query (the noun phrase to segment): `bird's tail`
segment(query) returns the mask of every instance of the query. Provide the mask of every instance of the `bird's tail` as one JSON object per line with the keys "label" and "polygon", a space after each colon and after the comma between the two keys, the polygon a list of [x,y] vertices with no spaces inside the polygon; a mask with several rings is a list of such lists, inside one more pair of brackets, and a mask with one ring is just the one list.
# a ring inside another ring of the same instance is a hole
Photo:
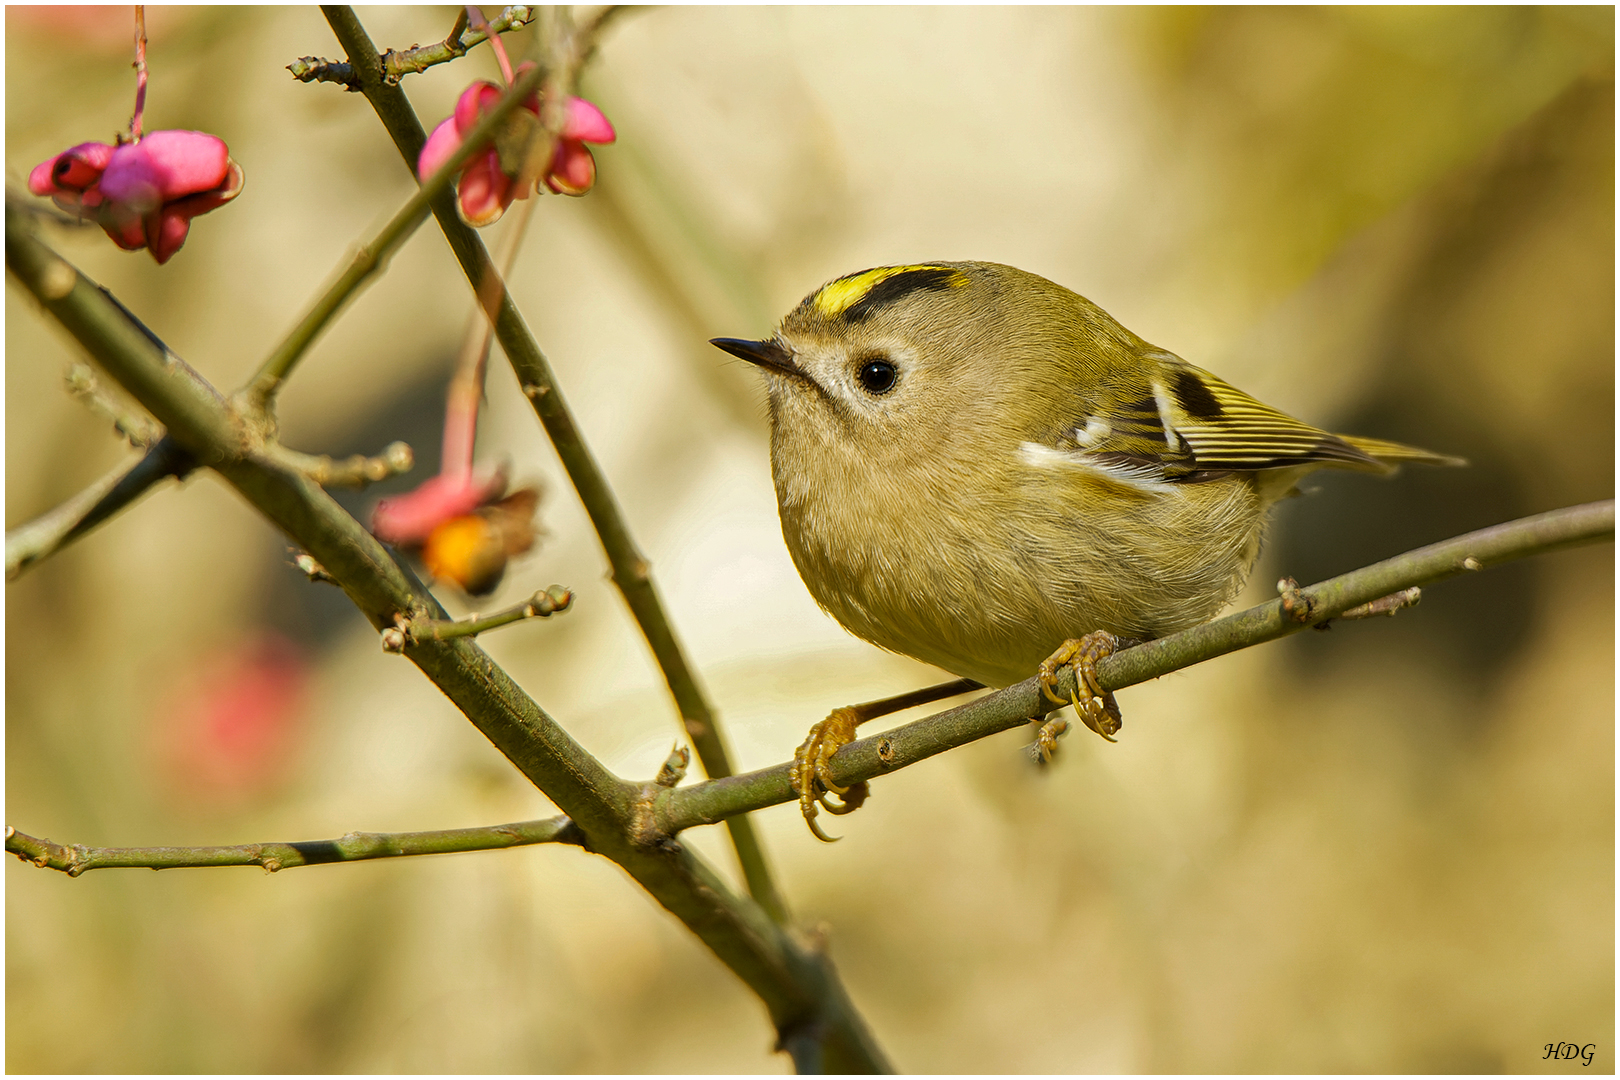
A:
{"label": "bird's tail", "polygon": [[1358,436],[1341,435],[1337,436],[1355,449],[1391,468],[1407,462],[1438,466],[1465,466],[1469,463],[1463,458],[1441,454],[1396,442]]}

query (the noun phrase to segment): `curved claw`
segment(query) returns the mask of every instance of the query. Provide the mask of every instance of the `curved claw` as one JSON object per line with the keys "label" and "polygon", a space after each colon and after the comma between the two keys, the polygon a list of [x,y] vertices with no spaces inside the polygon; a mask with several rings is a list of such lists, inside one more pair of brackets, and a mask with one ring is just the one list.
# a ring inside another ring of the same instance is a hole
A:
{"label": "curved claw", "polygon": [[812,753],[815,748],[817,731],[812,729],[811,736],[798,749],[795,754],[794,767],[790,775],[794,789],[798,792],[801,814],[814,835],[824,842],[834,842],[839,838],[826,835],[817,824],[818,804],[824,800],[825,794],[817,791],[815,775],[816,770]]}
{"label": "curved claw", "polygon": [[[848,814],[863,805],[868,790],[864,782],[840,787],[830,776],[830,760],[837,750],[853,741],[859,718],[850,708],[836,709],[825,719],[812,727],[805,741],[796,749],[791,779],[798,796],[801,813],[813,834],[826,843],[839,839],[828,835],[814,821],[822,807],[834,815]],[[830,796],[843,797],[841,802],[832,802]]]}
{"label": "curved claw", "polygon": [[1069,703],[1057,695],[1055,683],[1058,670],[1072,658],[1063,656],[1069,646],[1079,644],[1075,641],[1069,641],[1055,653],[1042,663],[1037,673],[1042,691],[1048,700],[1059,707]]}
{"label": "curved claw", "polygon": [[[1040,665],[1038,674],[1043,691],[1056,704],[1072,704],[1082,722],[1105,740],[1115,742],[1114,735],[1121,727],[1120,712],[1111,692],[1102,689],[1096,673],[1095,664],[1114,653],[1119,647],[1119,640],[1106,631],[1096,631],[1081,638],[1066,641]],[[1065,666],[1073,667],[1076,687],[1066,702],[1055,694],[1055,684],[1058,670]],[[1055,747],[1055,734],[1051,741]]]}
{"label": "curved claw", "polygon": [[1117,704],[1113,710],[1113,715],[1110,715],[1107,707],[1112,701],[1112,694],[1107,694],[1106,699],[1102,696],[1092,696],[1083,707],[1077,697],[1071,699],[1077,714],[1085,725],[1107,741],[1113,743],[1118,741],[1111,734],[1119,728]]}
{"label": "curved claw", "polygon": [[801,797],[801,808],[804,813],[806,824],[812,832],[819,840],[829,843],[837,842],[841,837],[830,836],[823,831],[815,821],[816,811],[814,801],[806,807],[803,799]]}
{"label": "curved claw", "polygon": [[1050,764],[1056,754],[1059,738],[1066,733],[1071,724],[1059,714],[1053,714],[1045,720],[1037,734],[1035,741],[1028,748],[1031,757],[1038,764]]}
{"label": "curved claw", "polygon": [[1075,662],[1096,635],[1089,635],[1081,639],[1068,639],[1040,664],[1037,674],[1043,693],[1055,705],[1062,706],[1071,702],[1057,695],[1056,681],[1058,672],[1063,666],[1074,666],[1077,686],[1080,682],[1080,666]]}

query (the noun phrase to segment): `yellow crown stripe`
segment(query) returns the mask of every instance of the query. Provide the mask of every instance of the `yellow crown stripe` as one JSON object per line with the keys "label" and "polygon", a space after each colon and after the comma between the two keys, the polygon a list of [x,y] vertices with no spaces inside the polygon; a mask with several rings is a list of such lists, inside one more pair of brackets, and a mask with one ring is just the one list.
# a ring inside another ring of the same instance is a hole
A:
{"label": "yellow crown stripe", "polygon": [[953,288],[966,284],[966,277],[958,272],[956,268],[929,264],[916,264],[875,268],[833,281],[822,288],[813,298],[813,306],[823,315],[830,318],[840,315],[866,297],[872,290],[883,282],[898,275],[918,271],[936,270],[951,273],[949,283]]}

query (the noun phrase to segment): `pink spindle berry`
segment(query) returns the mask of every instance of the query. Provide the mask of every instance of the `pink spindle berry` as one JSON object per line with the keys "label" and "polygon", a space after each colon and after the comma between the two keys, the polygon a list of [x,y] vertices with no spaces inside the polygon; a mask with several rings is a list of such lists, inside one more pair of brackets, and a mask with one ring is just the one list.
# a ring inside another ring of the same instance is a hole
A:
{"label": "pink spindle berry", "polygon": [[[541,178],[552,192],[583,196],[595,183],[595,162],[585,143],[612,143],[616,137],[613,127],[597,107],[582,98],[569,97],[567,118],[550,162]],[[466,223],[478,227],[497,221],[515,199],[529,197],[529,185],[516,182],[516,175],[503,170],[497,149],[493,146],[468,161],[459,177],[457,206]],[[470,85],[459,98],[453,115],[439,124],[430,135],[418,160],[418,178],[426,180],[459,148],[466,134],[500,101],[502,89],[486,80]],[[521,106],[538,117],[540,109],[538,95],[533,95]],[[516,70],[519,77],[534,66],[527,62]]]}
{"label": "pink spindle berry", "polygon": [[95,221],[120,248],[133,251],[147,248],[158,263],[166,263],[185,242],[192,218],[211,211],[234,199],[241,192],[245,178],[222,140],[202,132],[173,130],[153,132],[134,143],[117,146],[94,143],[78,144],[32,169],[27,184],[33,194],[50,197],[64,210]]}
{"label": "pink spindle berry", "polygon": [[611,124],[596,106],[583,98],[571,97],[568,102],[568,118],[559,139],[552,163],[545,177],[546,184],[552,191],[569,195],[584,195],[595,183],[595,161],[586,143],[612,143],[617,136]]}

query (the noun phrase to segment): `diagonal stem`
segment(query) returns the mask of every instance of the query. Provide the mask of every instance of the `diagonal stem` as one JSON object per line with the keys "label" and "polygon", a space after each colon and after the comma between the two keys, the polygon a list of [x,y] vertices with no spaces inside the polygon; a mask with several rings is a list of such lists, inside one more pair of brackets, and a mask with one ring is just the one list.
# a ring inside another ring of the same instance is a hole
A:
{"label": "diagonal stem", "polygon": [[183,478],[194,467],[192,457],[166,436],[152,446],[134,466],[121,465],[67,501],[36,519],[7,532],[5,547],[6,581],[14,580],[25,570],[67,546],[138,499],[156,483],[169,477]]}
{"label": "diagonal stem", "polygon": [[453,620],[413,619],[384,632],[384,647],[386,651],[402,651],[405,645],[425,640],[442,641],[457,637],[469,637],[529,619],[547,617],[566,610],[572,605],[572,592],[559,584],[539,590],[526,600],[498,612]]}
{"label": "diagonal stem", "polygon": [[[888,1064],[850,1001],[828,957],[814,943],[772,920],[758,903],[734,895],[726,882],[684,845],[662,843],[648,826],[656,785],[636,785],[615,777],[584,749],[471,640],[459,638],[408,645],[405,654],[460,708],[470,721],[580,828],[590,850],[614,860],[695,933],[763,1001],[781,1038],[815,1031],[830,1071],[887,1071]],[[100,366],[163,423],[178,445],[209,465],[325,569],[378,629],[392,625],[397,617],[445,618],[444,610],[371,534],[307,476],[263,456],[224,398],[106,293],[31,234],[29,216],[7,207],[6,254],[8,272],[80,343]]]}
{"label": "diagonal stem", "polygon": [[[633,540],[611,487],[581,435],[546,359],[501,281],[480,238],[456,215],[452,201],[443,194],[432,202],[433,211],[477,295],[483,300],[499,341],[587,510],[612,568],[612,579],[628,604],[662,671],[705,772],[710,778],[730,776],[733,772],[719,722],[688,661],[664,609],[648,563]],[[420,122],[401,89],[384,79],[374,46],[349,7],[325,7],[323,11],[355,69],[362,88],[409,165],[417,159],[425,137]],[[787,919],[786,906],[777,889],[757,834],[747,818],[732,818],[727,823],[749,891],[780,923]],[[576,69],[589,48],[588,29],[575,33],[571,53],[557,68]]]}
{"label": "diagonal stem", "polygon": [[509,85],[513,78],[513,69],[502,41],[498,34],[493,33],[478,6],[470,4],[464,6],[465,13],[475,32],[481,33],[489,40],[503,77],[503,83]]}
{"label": "diagonal stem", "polygon": [[141,138],[148,82],[147,51],[148,43],[145,22],[145,5],[135,5],[135,60],[134,65],[137,75],[137,84],[135,104],[128,130],[128,142],[137,143]]}
{"label": "diagonal stem", "polygon": [[[493,338],[492,329],[479,303],[468,326],[447,393],[446,418],[442,441],[441,475],[469,481],[472,475],[479,409],[485,393],[487,363]],[[512,212],[507,231],[503,235],[499,264],[502,275],[510,272],[527,231],[537,200],[528,199]]]}

